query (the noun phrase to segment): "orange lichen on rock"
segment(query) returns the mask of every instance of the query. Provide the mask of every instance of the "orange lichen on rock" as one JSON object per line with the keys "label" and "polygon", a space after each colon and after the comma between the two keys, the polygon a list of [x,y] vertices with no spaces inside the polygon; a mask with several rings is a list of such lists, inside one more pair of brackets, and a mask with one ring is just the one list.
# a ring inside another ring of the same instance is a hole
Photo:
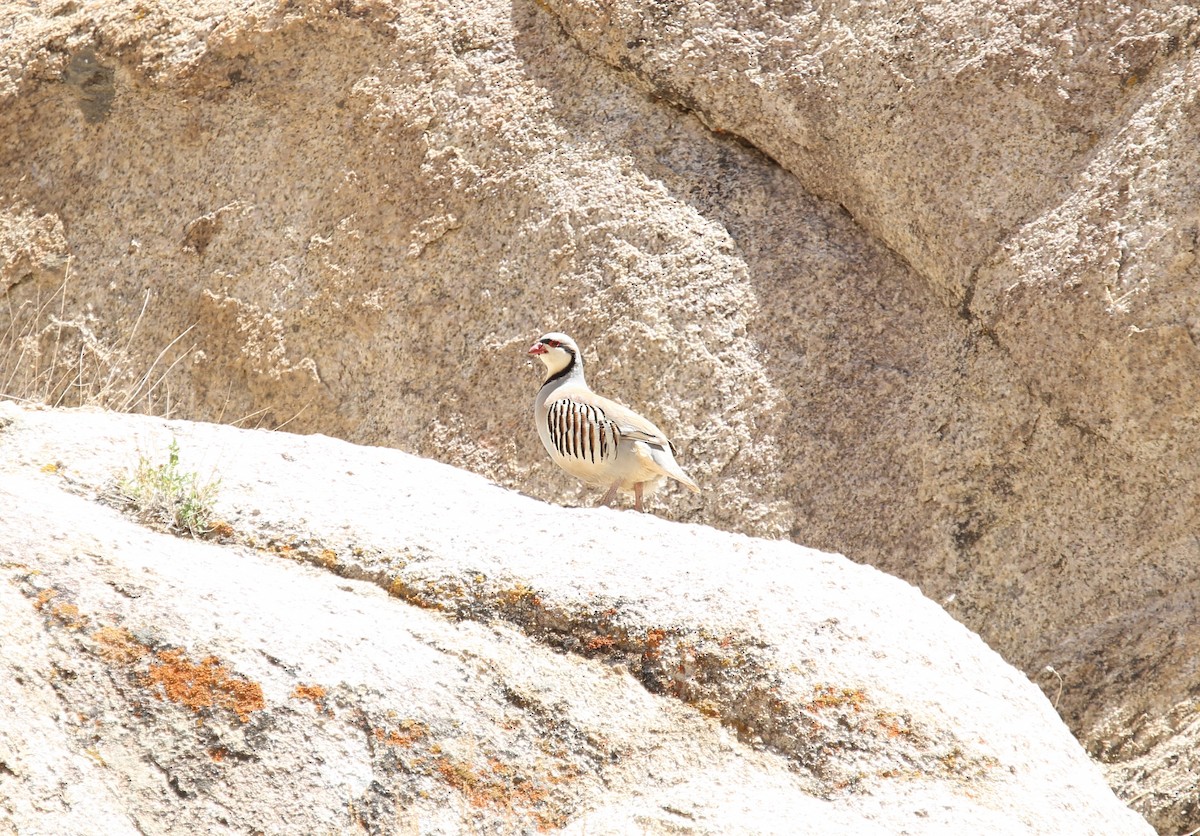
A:
{"label": "orange lichen on rock", "polygon": [[[49,614],[72,629],[79,629],[86,623],[87,618],[81,614],[77,606],[68,602],[61,602],[49,606]],[[46,612],[49,603],[61,593],[51,586],[39,592],[32,605],[40,612]]]}
{"label": "orange lichen on rock", "polygon": [[72,629],[81,629],[87,621],[87,617],[82,615],[76,605],[69,603],[54,604],[50,609],[51,615]]}
{"label": "orange lichen on rock", "polygon": [[614,637],[606,635],[596,635],[588,642],[587,646],[589,650],[607,650],[615,646],[616,640]]}
{"label": "orange lichen on rock", "polygon": [[498,596],[499,603],[506,608],[539,608],[543,607],[543,602],[533,589],[523,584],[519,584],[512,588],[501,591]]}
{"label": "orange lichen on rock", "polygon": [[538,830],[543,832],[561,827],[566,823],[566,814],[551,805],[549,791],[542,785],[521,774],[516,768],[496,758],[489,758],[486,769],[442,755],[436,762],[436,770],[442,781],[463,795],[471,805],[477,808],[506,811],[510,815],[527,816],[533,820]]}
{"label": "orange lichen on rock", "polygon": [[912,737],[913,731],[907,720],[891,712],[885,712],[881,711],[876,713],[876,719],[889,739],[894,739],[900,737]]}
{"label": "orange lichen on rock", "polygon": [[325,687],[318,685],[311,685],[299,684],[293,690],[292,697],[298,699],[305,699],[314,702],[318,702],[323,701],[327,693]]}
{"label": "orange lichen on rock", "polygon": [[400,723],[400,729],[385,733],[384,729],[374,729],[374,735],[378,741],[387,745],[408,747],[413,745],[428,734],[428,728],[422,723],[416,720],[406,719]]}
{"label": "orange lichen on rock", "polygon": [[324,567],[328,569],[338,568],[339,562],[337,554],[334,550],[326,548],[317,554],[317,561]]}
{"label": "orange lichen on rock", "polygon": [[811,711],[839,707],[847,707],[859,712],[867,702],[867,697],[861,689],[838,689],[828,685],[821,685],[816,687],[814,698],[805,706]]}
{"label": "orange lichen on rock", "polygon": [[52,588],[48,588],[41,591],[36,597],[34,601],[34,608],[41,611],[51,599],[59,594],[57,589]]}
{"label": "orange lichen on rock", "polygon": [[223,520],[217,520],[209,524],[207,535],[211,538],[218,539],[226,539],[233,538],[236,533],[231,524]]}
{"label": "orange lichen on rock", "polygon": [[652,629],[647,631],[645,642],[645,649],[643,653],[643,658],[647,661],[656,661],[662,654],[661,647],[667,635],[666,631],[659,629]]}
{"label": "orange lichen on rock", "polygon": [[290,696],[294,699],[306,700],[314,703],[319,711],[326,712],[332,714],[332,710],[327,707],[325,700],[327,693],[326,689],[322,686],[315,684],[308,685],[304,684],[297,684]]}
{"label": "orange lichen on rock", "polygon": [[478,781],[476,774],[469,765],[443,756],[437,760],[437,769],[443,781],[453,788],[465,794],[473,791]]}
{"label": "orange lichen on rock", "polygon": [[128,630],[119,627],[107,626],[96,630],[91,634],[91,638],[96,642],[99,654],[108,660],[125,664],[132,664],[149,652],[145,646],[136,640]]}
{"label": "orange lichen on rock", "polygon": [[213,656],[206,657],[197,664],[191,662],[183,651],[177,649],[157,652],[158,664],[151,664],[145,678],[148,685],[160,687],[159,699],[165,698],[196,711],[213,707],[225,708],[236,713],[244,723],[252,712],[265,707],[261,685],[247,680],[237,678]]}

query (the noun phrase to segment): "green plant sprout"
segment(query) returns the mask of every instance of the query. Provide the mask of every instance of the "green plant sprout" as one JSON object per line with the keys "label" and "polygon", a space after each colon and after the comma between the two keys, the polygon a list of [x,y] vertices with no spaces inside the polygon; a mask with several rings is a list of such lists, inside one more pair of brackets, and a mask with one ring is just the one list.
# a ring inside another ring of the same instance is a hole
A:
{"label": "green plant sprout", "polygon": [[133,511],[142,522],[178,534],[187,534],[198,539],[210,532],[213,513],[212,504],[219,486],[219,479],[201,484],[196,472],[183,472],[179,467],[179,448],[177,440],[171,439],[167,464],[155,464],[145,456],[141,456],[135,471],[119,478],[112,493],[117,504]]}

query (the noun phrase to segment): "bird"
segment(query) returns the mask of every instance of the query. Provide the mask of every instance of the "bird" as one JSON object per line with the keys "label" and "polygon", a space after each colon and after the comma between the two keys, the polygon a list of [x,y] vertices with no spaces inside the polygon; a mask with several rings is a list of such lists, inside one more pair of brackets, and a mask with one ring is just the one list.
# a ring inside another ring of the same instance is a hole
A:
{"label": "bird", "polygon": [[546,370],[545,378],[534,403],[534,417],[537,433],[551,460],[566,472],[592,486],[607,489],[599,504],[609,506],[621,490],[634,492],[636,511],[643,512],[643,495],[659,488],[668,476],[696,494],[700,492],[699,486],[676,461],[673,446],[664,433],[650,421],[623,405],[593,392],[585,380],[582,354],[577,343],[569,336],[560,332],[549,332],[540,337],[526,352],[542,362]]}

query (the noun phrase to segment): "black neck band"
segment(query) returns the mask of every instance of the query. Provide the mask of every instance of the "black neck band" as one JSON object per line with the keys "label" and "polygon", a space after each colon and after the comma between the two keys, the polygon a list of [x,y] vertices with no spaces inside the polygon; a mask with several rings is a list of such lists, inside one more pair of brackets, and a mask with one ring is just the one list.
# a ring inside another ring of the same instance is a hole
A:
{"label": "black neck band", "polygon": [[577,360],[575,352],[568,350],[571,359],[568,364],[560,370],[548,378],[543,384],[544,386],[565,376],[575,368]]}

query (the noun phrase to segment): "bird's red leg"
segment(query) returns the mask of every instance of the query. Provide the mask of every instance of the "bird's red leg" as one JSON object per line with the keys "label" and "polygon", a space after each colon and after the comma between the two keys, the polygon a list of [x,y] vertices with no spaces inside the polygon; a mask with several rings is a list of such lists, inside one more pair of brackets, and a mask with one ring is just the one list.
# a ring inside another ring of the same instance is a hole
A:
{"label": "bird's red leg", "polygon": [[615,482],[602,497],[598,504],[602,506],[608,506],[615,499],[619,486],[619,482]]}
{"label": "bird's red leg", "polygon": [[643,490],[644,482],[637,482],[634,487],[635,491],[635,507],[636,511],[641,512],[643,511],[642,503],[643,495]]}

